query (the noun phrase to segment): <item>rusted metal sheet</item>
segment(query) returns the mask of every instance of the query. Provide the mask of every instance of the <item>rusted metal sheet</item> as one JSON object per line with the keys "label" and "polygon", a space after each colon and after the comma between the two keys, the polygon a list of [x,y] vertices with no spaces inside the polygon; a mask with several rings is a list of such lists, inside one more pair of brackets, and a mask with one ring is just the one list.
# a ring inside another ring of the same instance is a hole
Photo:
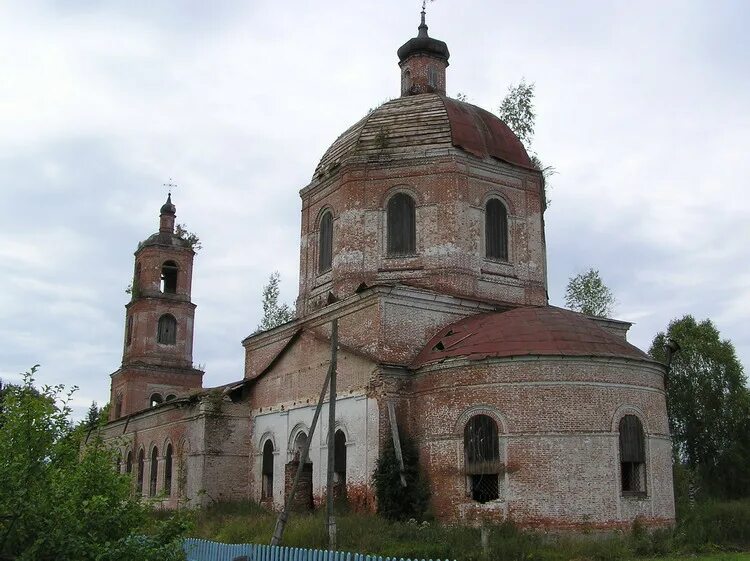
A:
{"label": "rusted metal sheet", "polygon": [[427,364],[451,358],[463,358],[471,360],[480,360],[490,357],[503,357],[535,355],[616,357],[652,360],[647,355],[637,348],[597,325],[594,321],[581,314],[555,307],[522,307],[503,312],[494,312],[467,317],[441,330],[424,348],[412,363],[411,368],[418,368]]}

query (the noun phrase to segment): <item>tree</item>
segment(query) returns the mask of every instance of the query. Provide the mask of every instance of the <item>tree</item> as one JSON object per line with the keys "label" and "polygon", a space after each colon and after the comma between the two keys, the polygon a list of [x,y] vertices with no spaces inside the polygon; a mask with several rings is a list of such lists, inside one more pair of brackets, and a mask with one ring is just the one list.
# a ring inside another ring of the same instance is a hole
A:
{"label": "tree", "polygon": [[400,437],[404,466],[404,474],[407,483],[406,488],[402,486],[400,475],[400,466],[397,460],[392,439],[388,438],[383,453],[376,461],[376,467],[373,477],[376,492],[378,513],[389,520],[407,520],[411,518],[418,520],[424,519],[428,507],[429,495],[429,490],[420,472],[416,447],[410,438]]}
{"label": "tree", "polygon": [[708,496],[730,498],[750,495],[750,475],[747,466],[750,461],[750,394],[746,386],[747,380],[731,341],[720,339],[720,333],[710,320],[696,321],[692,315],[670,321],[667,330],[656,335],[649,350],[650,355],[660,361],[665,361],[665,344],[670,337],[682,347],[673,357],[667,380],[667,405],[675,459],[694,474],[703,493]]}
{"label": "tree", "polygon": [[[532,148],[532,140],[534,135],[536,115],[534,105],[535,83],[527,83],[523,77],[517,85],[510,84],[506,95],[501,102],[498,111],[500,117],[516,135],[525,147],[535,168],[541,171],[546,184],[546,179],[556,173],[554,166],[545,166]],[[548,206],[550,201],[547,199]]]}
{"label": "tree", "polygon": [[202,248],[202,244],[198,236],[194,233],[189,231],[186,224],[177,224],[175,228],[175,235],[186,242],[191,249],[196,252]]}
{"label": "tree", "polygon": [[276,271],[269,276],[269,281],[263,288],[262,299],[263,313],[263,317],[256,331],[266,331],[290,321],[295,318],[295,309],[285,304],[279,304],[279,294],[280,274]]}
{"label": "tree", "polygon": [[[24,375],[23,384],[5,387],[0,438],[0,558],[27,560],[93,561],[102,559],[141,560],[161,559],[168,560],[184,558],[181,549],[181,537],[186,528],[171,534],[165,542],[158,543],[143,534],[160,531],[166,523],[154,523],[149,514],[150,508],[131,495],[131,478],[116,471],[114,452],[95,433],[86,446],[82,446],[87,429],[81,424],[75,428],[70,419],[70,401],[74,390],[66,391],[62,386],[35,388],[33,384],[36,366]],[[137,550],[128,546],[135,539],[140,543]]]}
{"label": "tree", "polygon": [[87,412],[87,415],[84,424],[89,428],[95,428],[99,423],[101,410],[98,407],[96,401],[92,401],[92,402]]}
{"label": "tree", "polygon": [[598,270],[591,268],[589,270],[570,278],[565,292],[565,303],[568,308],[591,316],[606,317],[612,315],[615,302],[614,295],[608,287],[603,283]]}

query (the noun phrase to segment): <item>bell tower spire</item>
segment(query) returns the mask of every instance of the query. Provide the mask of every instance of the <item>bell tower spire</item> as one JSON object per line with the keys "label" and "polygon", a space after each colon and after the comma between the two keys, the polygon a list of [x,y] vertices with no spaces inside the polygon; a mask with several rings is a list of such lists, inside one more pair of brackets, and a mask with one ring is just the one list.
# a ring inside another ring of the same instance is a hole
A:
{"label": "bell tower spire", "polygon": [[176,207],[172,202],[170,193],[159,214],[159,230],[140,243],[135,253],[135,267],[131,290],[131,300],[126,306],[125,331],[122,366],[112,374],[110,421],[183,395],[189,391],[201,388],[203,372],[193,367],[192,358],[195,303],[191,302],[191,287],[194,251],[188,242],[175,234]]}
{"label": "bell tower spire", "polygon": [[428,34],[428,27],[426,23],[426,3],[423,1],[420,23],[417,36],[408,41],[398,49],[397,53],[401,70],[401,96],[414,95],[424,93],[436,93],[446,95],[446,71],[450,54],[445,42],[432,38]]}

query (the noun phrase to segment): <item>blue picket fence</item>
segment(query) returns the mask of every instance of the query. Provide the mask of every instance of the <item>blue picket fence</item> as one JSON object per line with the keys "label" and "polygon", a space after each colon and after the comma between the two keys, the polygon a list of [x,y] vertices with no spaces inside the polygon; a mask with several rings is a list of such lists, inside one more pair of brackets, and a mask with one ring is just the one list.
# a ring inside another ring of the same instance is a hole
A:
{"label": "blue picket fence", "polygon": [[408,559],[386,558],[375,556],[345,552],[331,552],[333,551],[251,544],[226,544],[204,540],[190,538],[185,540],[184,547],[188,561],[413,561]]}

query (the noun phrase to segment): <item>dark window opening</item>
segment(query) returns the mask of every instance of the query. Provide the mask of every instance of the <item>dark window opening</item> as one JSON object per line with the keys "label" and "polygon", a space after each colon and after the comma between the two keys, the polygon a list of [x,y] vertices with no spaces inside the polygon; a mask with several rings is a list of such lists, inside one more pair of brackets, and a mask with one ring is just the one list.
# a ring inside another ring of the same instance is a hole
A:
{"label": "dark window opening", "polygon": [[178,265],[173,261],[167,261],[162,265],[161,274],[161,283],[160,288],[162,293],[171,294],[175,294],[177,290]]}
{"label": "dark window opening", "polygon": [[322,217],[320,222],[319,241],[319,264],[318,271],[321,273],[328,271],[332,265],[333,225],[331,212],[325,212]]}
{"label": "dark window opening", "polygon": [[[305,432],[301,431],[296,435],[294,443],[294,460],[301,462],[302,460],[302,453],[307,441],[307,436]],[[309,454],[308,455],[307,463],[311,463],[310,461]]]}
{"label": "dark window opening", "polygon": [[469,489],[473,500],[482,503],[499,498],[499,477],[502,469],[499,452],[499,443],[497,423],[489,416],[480,414],[472,417],[466,425],[464,432],[465,466]]}
{"label": "dark window opening", "polygon": [[159,317],[158,328],[158,343],[172,345],[176,344],[176,319],[170,314],[166,314]]}
{"label": "dark window opening", "polygon": [[272,441],[270,439],[265,442],[263,449],[262,466],[262,480],[261,499],[272,499],[273,495],[273,488],[274,456],[273,458],[274,449]]}
{"label": "dark window opening", "polygon": [[132,452],[128,451],[126,458],[126,467],[125,465],[126,473],[128,474],[132,473]]}
{"label": "dark window opening", "polygon": [[156,495],[157,485],[158,461],[158,449],[154,447],[151,454],[150,476],[149,495],[152,497]]}
{"label": "dark window opening", "polygon": [[507,212],[505,205],[499,199],[491,199],[486,203],[485,227],[486,257],[493,259],[508,260]]}
{"label": "dark window opening", "polygon": [[142,448],[138,455],[138,461],[137,484],[137,489],[139,494],[141,495],[143,494],[144,476],[144,452]]}
{"label": "dark window opening", "polygon": [[155,393],[151,395],[150,400],[150,407],[153,407],[162,403],[163,403],[163,399],[161,394],[157,393]]}
{"label": "dark window opening", "polygon": [[168,443],[165,453],[165,470],[164,491],[167,496],[171,496],[172,486],[173,456],[173,452],[172,445]]}
{"label": "dark window opening", "polygon": [[346,437],[342,430],[338,430],[335,432],[334,443],[334,484],[345,487],[346,483],[346,468],[347,460]]}
{"label": "dark window opening", "polygon": [[413,255],[416,253],[416,229],[415,202],[410,196],[403,193],[398,193],[392,197],[388,202],[387,209],[387,251],[388,255],[398,256]]}
{"label": "dark window opening", "polygon": [[177,398],[176,397],[174,394],[169,394],[165,399],[166,403],[167,402],[171,401]]}
{"label": "dark window opening", "polygon": [[640,419],[634,415],[625,415],[619,422],[619,443],[621,474],[621,489],[623,494],[638,495],[646,495],[646,487],[645,442],[645,437]]}
{"label": "dark window opening", "polygon": [[128,346],[130,345],[132,341],[133,325],[133,317],[129,316],[127,320],[126,333],[126,345]]}

